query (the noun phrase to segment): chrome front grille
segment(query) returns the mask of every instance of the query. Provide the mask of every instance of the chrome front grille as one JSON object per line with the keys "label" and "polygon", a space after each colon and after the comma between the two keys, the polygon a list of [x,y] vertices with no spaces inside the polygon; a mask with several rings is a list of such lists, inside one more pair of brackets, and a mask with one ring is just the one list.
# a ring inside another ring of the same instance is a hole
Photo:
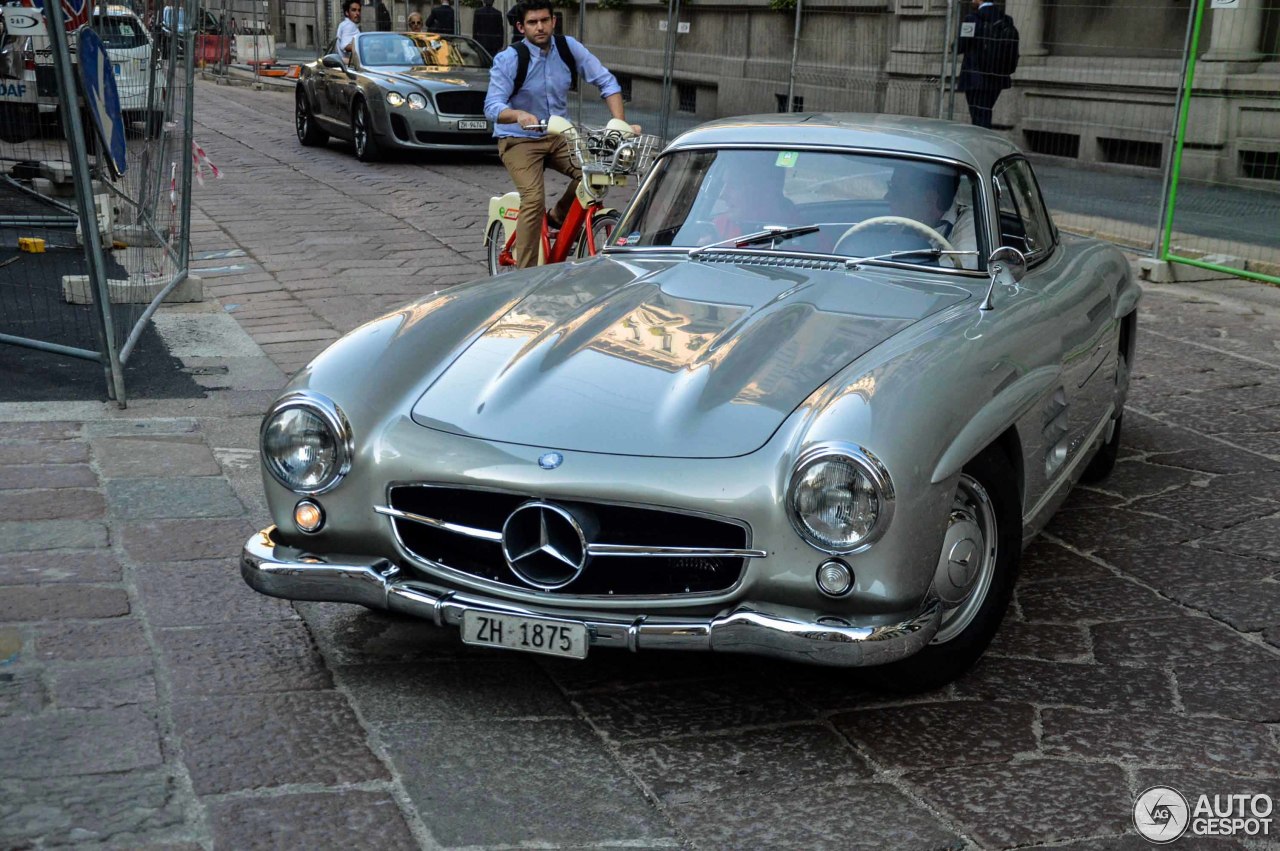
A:
{"label": "chrome front grille", "polygon": [[[389,488],[389,505],[374,509],[388,517],[402,546],[417,558],[433,565],[525,591],[532,589],[573,596],[659,596],[719,593],[732,587],[740,580],[747,559],[765,556],[763,552],[749,549],[749,530],[738,522],[660,509],[592,502],[542,500],[530,495],[410,483]],[[513,568],[504,555],[503,528],[516,509],[531,503],[548,504],[577,518],[587,545],[584,567],[571,580],[554,588],[537,586]]]}

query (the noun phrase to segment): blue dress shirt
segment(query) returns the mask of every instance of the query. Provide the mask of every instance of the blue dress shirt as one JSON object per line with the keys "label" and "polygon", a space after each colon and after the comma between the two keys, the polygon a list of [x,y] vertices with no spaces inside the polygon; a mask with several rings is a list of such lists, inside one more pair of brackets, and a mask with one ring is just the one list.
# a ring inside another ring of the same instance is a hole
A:
{"label": "blue dress shirt", "polygon": [[[519,92],[511,97],[518,60],[514,47],[508,47],[495,56],[484,106],[485,115],[494,125],[494,137],[539,138],[544,134],[526,131],[516,123],[498,124],[499,113],[508,108],[526,111],[544,120],[554,115],[568,117],[568,95],[571,82],[571,73],[554,44],[550,44],[546,53],[525,39],[530,52],[530,60],[525,80]],[[592,53],[573,37],[557,36],[566,40],[577,63],[579,79],[589,82],[598,88],[602,98],[621,92],[621,88],[616,79]]]}

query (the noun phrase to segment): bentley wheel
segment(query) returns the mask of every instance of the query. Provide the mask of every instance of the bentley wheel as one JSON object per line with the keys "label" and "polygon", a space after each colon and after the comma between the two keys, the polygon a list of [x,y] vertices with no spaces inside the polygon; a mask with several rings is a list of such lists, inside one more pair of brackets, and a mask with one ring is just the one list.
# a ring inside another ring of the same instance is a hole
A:
{"label": "bentley wheel", "polygon": [[503,224],[499,221],[495,221],[490,224],[486,237],[486,243],[489,274],[493,276],[516,270],[515,264],[505,265],[501,263],[501,256],[506,246],[507,238]]}
{"label": "bentley wheel", "polygon": [[296,93],[295,125],[298,138],[301,144],[305,146],[315,146],[324,145],[328,139],[328,134],[318,128],[306,95],[299,87]]}
{"label": "bentley wheel", "polygon": [[[616,212],[606,212],[593,216],[591,229],[592,239],[596,254],[605,247],[617,226],[621,217]],[[579,239],[576,252],[576,256],[580,258],[591,256],[588,247],[585,229],[583,234]]]}
{"label": "bentley wheel", "polygon": [[357,159],[363,162],[371,162],[376,160],[379,155],[378,144],[373,131],[371,114],[366,103],[361,100],[356,102],[353,113],[352,122],[352,135]]}
{"label": "bentley wheel", "polygon": [[1021,514],[1013,469],[1003,451],[991,446],[964,467],[955,493],[932,587],[944,606],[941,624],[931,643],[912,657],[866,671],[876,685],[889,691],[916,692],[937,689],[961,675],[981,657],[998,629],[1011,598],[1021,553]]}

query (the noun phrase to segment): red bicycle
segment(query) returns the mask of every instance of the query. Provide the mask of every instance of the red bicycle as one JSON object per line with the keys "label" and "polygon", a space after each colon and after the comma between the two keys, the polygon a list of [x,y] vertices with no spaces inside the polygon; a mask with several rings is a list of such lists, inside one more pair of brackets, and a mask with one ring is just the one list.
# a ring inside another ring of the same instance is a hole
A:
{"label": "red bicycle", "polygon": [[[572,256],[583,257],[595,255],[607,242],[619,220],[619,211],[604,206],[603,199],[611,187],[626,185],[631,175],[643,174],[653,162],[658,142],[657,136],[635,134],[626,122],[614,118],[601,130],[577,125],[555,115],[545,125],[529,125],[529,129],[566,136],[574,162],[582,169],[582,177],[572,204],[558,233],[553,238],[549,231],[545,212],[543,216],[538,265],[562,262]],[[485,238],[490,275],[516,270],[514,250],[520,199],[516,191],[491,198]]]}

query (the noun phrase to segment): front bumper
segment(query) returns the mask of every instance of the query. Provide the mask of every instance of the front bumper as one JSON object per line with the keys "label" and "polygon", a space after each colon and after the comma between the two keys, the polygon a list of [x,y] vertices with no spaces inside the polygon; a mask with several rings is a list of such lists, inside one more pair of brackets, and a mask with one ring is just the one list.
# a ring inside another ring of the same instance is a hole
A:
{"label": "front bumper", "polygon": [[263,594],[287,599],[354,603],[426,618],[439,626],[459,626],[466,610],[551,618],[586,626],[589,646],[639,650],[691,650],[744,653],[833,666],[862,666],[882,664],[908,657],[926,646],[938,630],[942,608],[936,599],[929,600],[918,613],[894,623],[871,626],[852,626],[832,618],[801,619],[741,607],[707,618],[589,615],[553,609],[541,610],[459,592],[416,580],[399,578],[400,569],[385,559],[370,559],[366,562],[342,564],[326,563],[317,557],[279,554],[273,539],[274,527],[269,527],[249,538],[242,551],[241,572],[247,584]]}

